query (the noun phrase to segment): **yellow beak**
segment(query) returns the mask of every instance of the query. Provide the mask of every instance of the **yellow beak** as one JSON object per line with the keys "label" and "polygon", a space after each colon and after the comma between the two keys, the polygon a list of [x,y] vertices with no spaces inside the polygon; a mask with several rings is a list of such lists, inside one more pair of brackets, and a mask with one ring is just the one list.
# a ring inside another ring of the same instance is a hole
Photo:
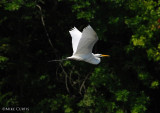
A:
{"label": "yellow beak", "polygon": [[110,57],[110,55],[103,55],[103,54],[100,56],[105,57]]}

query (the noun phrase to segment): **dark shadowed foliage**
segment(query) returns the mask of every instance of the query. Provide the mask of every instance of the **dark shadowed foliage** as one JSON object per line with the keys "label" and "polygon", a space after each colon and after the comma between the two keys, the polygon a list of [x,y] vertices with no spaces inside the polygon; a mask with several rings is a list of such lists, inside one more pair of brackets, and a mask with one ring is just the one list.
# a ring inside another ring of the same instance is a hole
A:
{"label": "dark shadowed foliage", "polygon": [[[160,28],[160,0],[74,0],[1,0],[0,3],[0,111],[13,111],[8,108],[14,108],[20,112],[31,113],[115,113],[160,113],[160,89],[159,91],[160,85]],[[99,39],[92,52],[97,53],[110,54],[111,58],[102,58],[100,65],[92,65],[84,62],[67,60],[62,62],[48,62],[49,60],[58,59],[64,59],[72,54],[72,49],[71,38],[68,31],[75,26],[82,31],[89,23],[97,33]]]}

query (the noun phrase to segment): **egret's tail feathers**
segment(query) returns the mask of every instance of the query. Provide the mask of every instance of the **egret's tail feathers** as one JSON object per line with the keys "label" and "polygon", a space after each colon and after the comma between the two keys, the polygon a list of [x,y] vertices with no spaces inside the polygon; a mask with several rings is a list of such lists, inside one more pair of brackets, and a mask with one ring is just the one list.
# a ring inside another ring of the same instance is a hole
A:
{"label": "egret's tail feathers", "polygon": [[47,62],[49,62],[60,61],[69,60],[67,59],[62,59],[60,60],[51,60]]}

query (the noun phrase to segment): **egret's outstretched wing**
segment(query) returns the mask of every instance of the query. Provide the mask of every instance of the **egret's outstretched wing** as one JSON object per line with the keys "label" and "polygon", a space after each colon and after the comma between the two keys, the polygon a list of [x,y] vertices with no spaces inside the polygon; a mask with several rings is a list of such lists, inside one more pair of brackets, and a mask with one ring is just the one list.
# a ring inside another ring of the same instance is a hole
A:
{"label": "egret's outstretched wing", "polygon": [[77,47],[77,52],[76,50],[75,54],[91,54],[92,52],[93,47],[96,42],[97,42],[98,38],[97,34],[96,33],[90,25],[87,26],[87,27],[83,29],[82,36]]}
{"label": "egret's outstretched wing", "polygon": [[82,34],[75,26],[74,28],[69,31],[70,34],[72,38],[72,42],[73,54],[76,52],[78,44],[81,38]]}

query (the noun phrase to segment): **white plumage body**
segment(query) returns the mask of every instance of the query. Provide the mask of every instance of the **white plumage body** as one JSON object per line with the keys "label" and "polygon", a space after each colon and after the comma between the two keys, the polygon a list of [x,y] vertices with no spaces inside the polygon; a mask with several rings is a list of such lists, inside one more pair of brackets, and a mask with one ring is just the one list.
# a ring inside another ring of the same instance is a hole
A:
{"label": "white plumage body", "polygon": [[101,58],[99,58],[101,54],[93,54],[92,51],[94,44],[97,42],[98,38],[97,34],[96,33],[92,28],[90,25],[88,26],[87,27],[83,29],[82,33],[75,27],[71,30],[69,32],[72,38],[72,43],[73,53],[71,57],[67,57],[67,59],[70,59],[83,61],[93,64],[99,64],[101,60],[99,59]]}

